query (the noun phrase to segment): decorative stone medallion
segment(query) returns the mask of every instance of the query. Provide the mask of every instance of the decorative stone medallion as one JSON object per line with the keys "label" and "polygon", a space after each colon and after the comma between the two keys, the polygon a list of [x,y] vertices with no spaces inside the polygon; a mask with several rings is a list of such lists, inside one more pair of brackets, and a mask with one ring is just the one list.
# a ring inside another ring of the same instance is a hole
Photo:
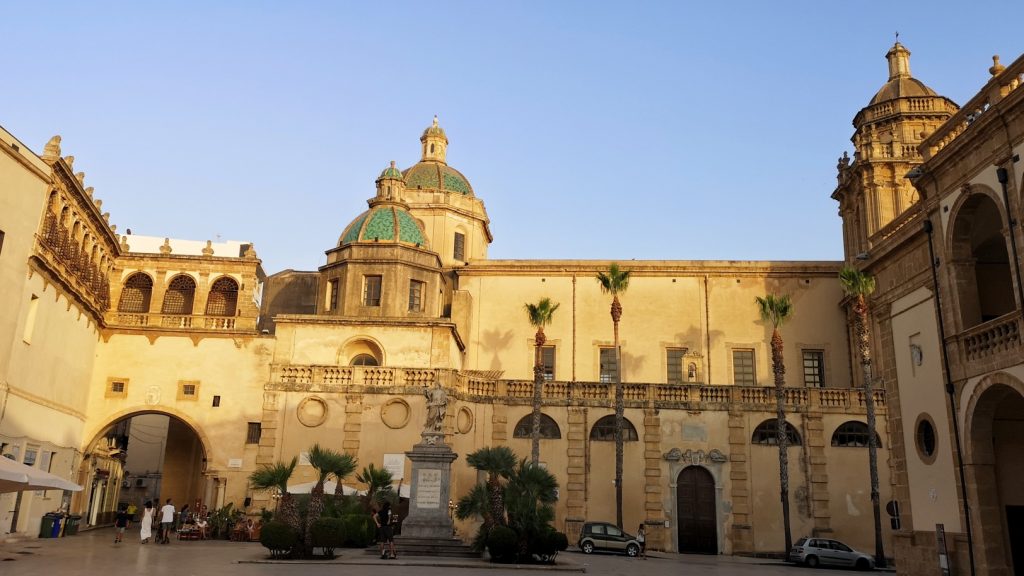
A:
{"label": "decorative stone medallion", "polygon": [[403,428],[408,424],[411,414],[411,409],[408,403],[402,398],[392,398],[383,404],[380,409],[380,414],[381,420],[388,428],[395,429],[399,429]]}
{"label": "decorative stone medallion", "polygon": [[328,414],[328,406],[324,400],[315,396],[311,396],[302,400],[296,409],[296,416],[300,423],[308,427],[317,427],[324,423]]}
{"label": "decorative stone medallion", "polygon": [[727,456],[717,449],[713,449],[708,452],[701,450],[694,451],[690,449],[683,451],[678,448],[673,448],[664,454],[663,458],[668,461],[697,465],[711,463],[723,463],[727,461]]}
{"label": "decorative stone medallion", "polygon": [[464,406],[458,410],[456,421],[456,430],[461,434],[467,434],[472,430],[474,423],[474,416],[472,411],[468,407]]}

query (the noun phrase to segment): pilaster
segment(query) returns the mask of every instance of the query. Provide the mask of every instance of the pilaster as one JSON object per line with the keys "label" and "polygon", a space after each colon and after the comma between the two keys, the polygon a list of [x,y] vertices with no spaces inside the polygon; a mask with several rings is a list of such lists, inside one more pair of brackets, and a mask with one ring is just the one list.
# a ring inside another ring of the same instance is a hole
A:
{"label": "pilaster", "polygon": [[729,416],[729,458],[732,511],[731,539],[734,553],[747,553],[755,551],[751,530],[752,515],[748,453],[750,433],[747,429],[745,413],[730,411]]}
{"label": "pilaster", "polygon": [[661,433],[661,422],[659,411],[653,408],[646,408],[644,412],[644,425],[645,497],[645,524],[647,528],[648,547],[657,550],[666,550],[669,538],[669,532],[665,527],[665,517],[663,499],[663,485]]}

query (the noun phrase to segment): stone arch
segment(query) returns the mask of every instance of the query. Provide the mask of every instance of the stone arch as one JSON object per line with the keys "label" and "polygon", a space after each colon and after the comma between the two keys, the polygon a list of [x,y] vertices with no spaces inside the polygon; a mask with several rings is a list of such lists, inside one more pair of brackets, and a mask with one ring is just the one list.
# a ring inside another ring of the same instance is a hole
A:
{"label": "stone arch", "polygon": [[150,310],[153,287],[153,278],[144,272],[137,271],[130,274],[123,282],[117,308],[119,312],[142,314],[148,314]]}
{"label": "stone arch", "polygon": [[218,278],[211,283],[206,305],[205,314],[209,316],[224,316],[226,317],[235,316],[237,309],[237,303],[239,291],[239,283],[234,278],[225,275]]}
{"label": "stone arch", "polygon": [[175,276],[168,282],[161,309],[161,313],[166,315],[189,316],[193,314],[193,310],[197,283],[194,278],[190,275],[182,273]]}
{"label": "stone arch", "polygon": [[952,292],[956,298],[959,315],[959,329],[964,330],[1016,310],[1017,306],[1010,263],[1005,213],[1005,209],[998,195],[987,186],[973,185],[968,193],[962,195],[954,205],[949,221],[946,240],[947,260],[951,265],[953,287]]}
{"label": "stone arch", "polygon": [[368,336],[363,335],[351,338],[342,345],[339,350],[337,362],[338,365],[352,365],[353,360],[362,355],[367,355],[376,359],[378,367],[385,365],[386,359],[384,348],[378,341]]}
{"label": "stone arch", "polygon": [[711,469],[697,464],[684,467],[675,473],[675,499],[677,551],[683,553],[719,554],[719,539],[718,528],[721,522],[719,517],[720,503],[719,481]]}
{"label": "stone arch", "polygon": [[[615,414],[602,416],[594,423],[590,431],[589,438],[592,441],[614,441],[615,421]],[[639,437],[636,428],[628,418],[623,417],[622,437],[624,442],[629,442],[638,441]]]}
{"label": "stone arch", "polygon": [[[1016,457],[1024,446],[1024,424],[1024,382],[1005,372],[997,372],[988,375],[963,390],[962,397],[967,399],[961,406],[965,450],[964,459],[968,500],[971,504],[971,519],[975,535],[975,551],[980,573],[1007,575],[1019,572],[1024,566],[1024,557],[1016,557],[1017,571],[1014,570],[1014,558],[1010,553],[1012,542],[1019,546],[1024,534],[1024,526],[1019,516],[1024,510],[1023,502],[1008,501],[1017,491],[1020,466]],[[1019,519],[1010,520],[1011,513]]]}
{"label": "stone arch", "polygon": [[[562,435],[559,427],[556,421],[546,414],[541,413],[540,432],[540,439],[561,439]],[[524,438],[528,439],[532,438],[532,414],[528,414],[519,420],[514,428],[513,438]]]}

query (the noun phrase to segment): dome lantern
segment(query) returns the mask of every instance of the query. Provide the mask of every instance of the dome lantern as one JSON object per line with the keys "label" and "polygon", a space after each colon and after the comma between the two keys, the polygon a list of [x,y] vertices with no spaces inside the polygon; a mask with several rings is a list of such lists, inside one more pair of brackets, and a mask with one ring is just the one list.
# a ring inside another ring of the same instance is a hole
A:
{"label": "dome lantern", "polygon": [[424,131],[420,139],[422,146],[422,154],[421,161],[432,161],[446,164],[446,149],[448,144],[448,140],[444,130],[438,125],[438,117],[435,115],[431,126]]}
{"label": "dome lantern", "polygon": [[376,181],[377,189],[376,200],[382,200],[402,202],[405,188],[404,176],[396,166],[396,162],[392,160],[389,167],[384,169]]}

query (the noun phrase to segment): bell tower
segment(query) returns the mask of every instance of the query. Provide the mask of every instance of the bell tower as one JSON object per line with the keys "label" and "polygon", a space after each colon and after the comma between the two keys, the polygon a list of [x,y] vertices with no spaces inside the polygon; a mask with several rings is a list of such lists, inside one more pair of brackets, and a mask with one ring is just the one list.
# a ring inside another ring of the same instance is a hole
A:
{"label": "bell tower", "polygon": [[959,106],[913,77],[910,70],[910,51],[897,41],[886,54],[888,65],[888,80],[865,107],[859,111],[853,120],[855,131],[851,139],[854,149],[852,160],[845,151],[837,166],[838,185],[831,196],[840,203],[839,210],[844,226],[844,250],[847,262],[869,254],[872,246],[885,233],[886,227],[918,201],[917,192],[905,175],[924,161],[918,149],[922,141],[956,112]]}
{"label": "bell tower", "polygon": [[425,130],[420,139],[422,146],[422,150],[421,161],[432,161],[446,164],[446,151],[448,143],[447,137],[443,129],[439,125],[436,114],[433,119],[432,125]]}

